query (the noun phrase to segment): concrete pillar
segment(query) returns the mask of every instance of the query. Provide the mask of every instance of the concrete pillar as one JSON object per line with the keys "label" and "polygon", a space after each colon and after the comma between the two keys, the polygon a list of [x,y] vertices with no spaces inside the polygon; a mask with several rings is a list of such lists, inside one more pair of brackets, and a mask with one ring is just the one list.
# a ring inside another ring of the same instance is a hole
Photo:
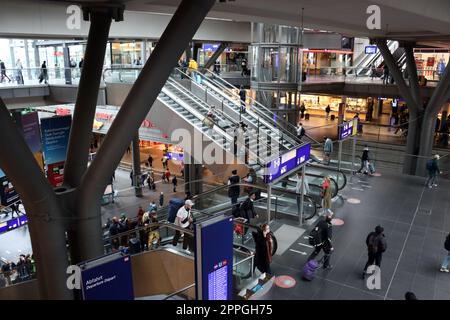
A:
{"label": "concrete pillar", "polygon": [[[40,67],[40,62],[39,49],[37,45],[37,40],[33,41],[34,54],[35,66],[36,68]],[[49,61],[47,61],[47,66],[50,67],[51,67],[51,65]]]}
{"label": "concrete pillar", "polygon": [[146,55],[147,49],[147,42],[144,38],[142,41],[141,48],[141,60],[143,64],[144,64],[147,59],[147,53]]}
{"label": "concrete pillar", "polygon": [[15,59],[14,46],[13,39],[11,39],[9,40],[10,52],[10,60],[12,68],[13,68],[14,70],[16,61]]}
{"label": "concrete pillar", "polygon": [[138,132],[134,138],[133,137],[132,144],[132,160],[134,179],[135,196],[137,197],[141,197],[143,196],[141,183],[141,170],[140,155],[139,138],[139,134]]}
{"label": "concrete pillar", "polygon": [[[30,63],[28,47],[28,40],[26,39],[22,41],[24,41],[25,60],[25,66],[27,69],[27,73],[29,81],[30,80],[32,80],[32,73]],[[36,73],[34,72],[33,72],[34,75]],[[37,70],[32,70],[35,71]]]}
{"label": "concrete pillar", "polygon": [[[64,59],[64,70],[65,80],[65,84],[72,84],[72,79],[70,61],[70,51],[68,46],[65,42],[63,49]],[[80,78],[80,82],[81,84],[81,80]]]}

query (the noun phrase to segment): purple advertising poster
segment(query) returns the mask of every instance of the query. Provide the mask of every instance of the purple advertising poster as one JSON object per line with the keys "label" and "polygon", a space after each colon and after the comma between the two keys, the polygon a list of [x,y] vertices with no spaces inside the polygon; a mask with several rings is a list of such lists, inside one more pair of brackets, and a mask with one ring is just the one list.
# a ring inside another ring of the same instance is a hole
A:
{"label": "purple advertising poster", "polygon": [[41,141],[39,121],[38,114],[37,112],[34,112],[22,115],[22,127],[24,138],[32,152],[34,154],[42,151],[42,146]]}

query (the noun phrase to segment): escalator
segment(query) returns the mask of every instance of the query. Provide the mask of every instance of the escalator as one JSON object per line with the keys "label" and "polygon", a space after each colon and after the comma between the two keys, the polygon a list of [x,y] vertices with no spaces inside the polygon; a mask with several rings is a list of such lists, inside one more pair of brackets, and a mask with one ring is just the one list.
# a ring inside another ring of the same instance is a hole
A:
{"label": "escalator", "polygon": [[[286,121],[282,122],[278,118],[278,116],[265,106],[251,97],[247,97],[248,102],[246,104],[248,115],[252,118],[248,119],[254,123],[258,123],[264,120],[263,126],[267,127],[273,131],[278,131],[281,138],[286,140],[293,145],[297,145],[301,143],[310,143],[313,145],[320,144],[320,143],[308,135],[305,135],[301,142],[300,142],[296,136],[296,126]],[[240,98],[238,94],[239,89],[219,76],[209,70],[205,70],[205,75],[201,78],[205,87],[209,88],[228,100],[232,108],[238,112],[241,101],[240,103]]]}

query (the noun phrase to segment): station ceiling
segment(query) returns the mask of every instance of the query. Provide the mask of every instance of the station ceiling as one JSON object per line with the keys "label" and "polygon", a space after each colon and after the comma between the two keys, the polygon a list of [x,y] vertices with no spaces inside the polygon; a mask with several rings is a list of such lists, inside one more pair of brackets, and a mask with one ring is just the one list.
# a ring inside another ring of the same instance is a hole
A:
{"label": "station ceiling", "polygon": [[[444,47],[450,47],[450,0],[319,0],[228,0],[224,2],[217,2],[208,16],[209,18],[227,19],[235,21],[245,21],[270,23],[293,26],[301,26],[301,13],[303,8],[304,28],[337,32],[347,36],[354,36],[374,38],[379,37],[402,41],[415,41],[420,45]],[[172,14],[182,0],[117,0],[112,2],[124,3],[126,10],[168,14]],[[380,7],[381,30],[377,29],[369,30],[366,23],[370,15],[366,11],[370,5],[376,5]],[[76,3],[108,2],[108,0],[55,0],[53,1]]]}

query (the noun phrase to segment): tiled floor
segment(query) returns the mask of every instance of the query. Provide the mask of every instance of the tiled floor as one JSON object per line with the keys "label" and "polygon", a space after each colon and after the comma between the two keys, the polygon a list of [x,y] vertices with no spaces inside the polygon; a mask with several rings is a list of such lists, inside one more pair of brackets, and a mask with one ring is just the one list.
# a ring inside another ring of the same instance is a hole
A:
{"label": "tiled floor", "polygon": [[[367,188],[363,191],[353,190],[347,187],[341,194],[344,199],[351,197],[361,199],[361,204],[351,204],[344,200],[343,206],[334,208],[335,217],[345,220],[344,226],[333,226],[333,242],[335,250],[331,259],[334,268],[328,271],[319,269],[314,280],[309,283],[301,279],[301,269],[304,265],[308,256],[288,249],[282,256],[275,255],[271,270],[277,275],[289,275],[295,278],[297,282],[296,287],[289,289],[274,288],[264,297],[268,299],[347,299],[351,300],[364,299],[403,299],[406,291],[413,291],[419,299],[450,299],[450,275],[438,272],[442,260],[446,253],[443,244],[445,237],[450,231],[450,183],[442,180],[438,189],[424,188],[423,178],[404,176],[382,176],[380,177],[361,177],[361,181],[366,179],[372,188]],[[367,258],[365,243],[366,236],[378,223],[384,227],[388,244],[388,248],[383,257],[381,268],[381,290],[369,290],[366,286],[366,282],[361,279],[361,273]],[[308,243],[301,235],[290,248],[308,254],[313,250],[297,243]],[[356,184],[361,184],[359,175],[348,180]]]}

